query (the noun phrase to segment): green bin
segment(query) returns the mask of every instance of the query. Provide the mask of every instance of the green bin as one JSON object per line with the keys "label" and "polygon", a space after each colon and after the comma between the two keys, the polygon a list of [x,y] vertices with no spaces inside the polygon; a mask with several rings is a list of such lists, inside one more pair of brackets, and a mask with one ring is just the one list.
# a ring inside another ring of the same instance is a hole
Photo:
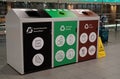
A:
{"label": "green bin", "polygon": [[77,19],[75,19],[76,17],[76,15],[69,10],[65,9],[45,9],[45,10],[53,19],[53,67],[55,67],[68,64],[73,63],[77,62],[76,61],[76,51],[77,41],[76,43],[77,39]]}

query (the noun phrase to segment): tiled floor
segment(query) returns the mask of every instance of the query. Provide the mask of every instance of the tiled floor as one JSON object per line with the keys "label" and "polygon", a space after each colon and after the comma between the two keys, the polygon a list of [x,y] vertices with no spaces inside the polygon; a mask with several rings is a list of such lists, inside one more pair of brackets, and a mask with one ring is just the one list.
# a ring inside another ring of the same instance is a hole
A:
{"label": "tiled floor", "polygon": [[105,49],[107,53],[107,56],[104,58],[91,60],[89,61],[81,62],[74,64],[64,66],[52,69],[41,71],[24,75],[21,75],[19,74],[6,63],[6,51],[5,40],[0,40],[0,79],[120,79],[120,46],[120,31],[115,32],[114,30],[111,30],[109,34],[110,34],[108,43],[105,44]]}

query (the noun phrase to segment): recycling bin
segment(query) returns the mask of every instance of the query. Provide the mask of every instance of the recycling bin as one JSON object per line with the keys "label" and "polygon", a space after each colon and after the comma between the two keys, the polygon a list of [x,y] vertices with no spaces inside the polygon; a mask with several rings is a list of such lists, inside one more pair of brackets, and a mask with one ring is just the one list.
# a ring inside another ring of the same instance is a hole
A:
{"label": "recycling bin", "polygon": [[[50,18],[51,18],[48,13],[47,13],[43,10],[39,10],[39,11],[35,9],[11,9],[13,10],[9,11],[6,17],[6,27],[7,35],[6,33],[7,45],[7,63],[13,67],[15,69],[21,74],[24,74],[41,70],[48,69],[52,67],[52,38],[51,34],[52,28],[52,22]],[[12,17],[12,21],[11,19]]]}
{"label": "recycling bin", "polygon": [[98,45],[97,47],[98,41],[97,43],[98,39],[98,32],[99,20],[99,16],[93,12],[87,9],[75,9],[71,11],[74,12],[78,17],[78,23],[79,21],[78,25],[79,23],[78,28],[78,61],[84,61],[92,59],[95,59],[97,57]]}
{"label": "recycling bin", "polygon": [[72,63],[75,63],[76,61],[76,49],[77,43],[76,45],[77,41],[76,43],[77,39],[77,22],[76,15],[72,12],[70,10],[64,9],[45,9],[45,10],[53,19],[53,67],[56,67]]}

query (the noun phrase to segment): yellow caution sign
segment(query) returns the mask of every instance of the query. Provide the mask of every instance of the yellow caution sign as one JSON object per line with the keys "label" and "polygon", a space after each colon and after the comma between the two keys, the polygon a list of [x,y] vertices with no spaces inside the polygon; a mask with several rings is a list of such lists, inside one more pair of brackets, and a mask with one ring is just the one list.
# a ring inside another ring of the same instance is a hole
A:
{"label": "yellow caution sign", "polygon": [[97,58],[101,58],[106,56],[106,51],[105,53],[104,47],[102,41],[100,37],[98,37],[98,53]]}

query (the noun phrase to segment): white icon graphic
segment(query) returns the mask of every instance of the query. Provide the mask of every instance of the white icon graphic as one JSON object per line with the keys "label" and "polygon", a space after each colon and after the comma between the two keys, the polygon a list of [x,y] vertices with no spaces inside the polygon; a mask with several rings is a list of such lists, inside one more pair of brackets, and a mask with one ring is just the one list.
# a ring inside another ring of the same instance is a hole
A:
{"label": "white icon graphic", "polygon": [[89,36],[89,40],[90,42],[94,42],[96,40],[96,36],[97,37],[95,32],[91,32]]}
{"label": "white icon graphic", "polygon": [[44,56],[41,54],[36,54],[33,58],[32,60],[33,64],[33,65],[38,66],[42,65],[44,61]]}
{"label": "white icon graphic", "polygon": [[34,49],[39,50],[43,47],[44,43],[43,39],[41,37],[37,37],[32,41],[32,45]]}
{"label": "white icon graphic", "polygon": [[60,47],[64,45],[65,41],[65,37],[63,35],[59,35],[58,37],[57,35],[56,41],[55,41],[57,46]]}
{"label": "white icon graphic", "polygon": [[87,54],[87,48],[86,47],[82,47],[79,52],[80,57],[85,57]]}
{"label": "white icon graphic", "polygon": [[82,33],[80,37],[80,42],[84,44],[85,43],[86,43],[88,39],[88,35],[86,33]]}
{"label": "white icon graphic", "polygon": [[86,23],[84,26],[85,29],[88,29],[89,27],[88,23],[87,25]]}
{"label": "white icon graphic", "polygon": [[60,30],[60,31],[64,31],[65,30],[65,26],[63,25],[61,25]]}
{"label": "white icon graphic", "polygon": [[64,51],[60,50],[56,53],[55,58],[57,62],[62,62],[64,60],[65,56],[65,55]]}
{"label": "white icon graphic", "polygon": [[93,28],[93,25],[91,24],[85,24],[84,27],[86,29]]}
{"label": "white icon graphic", "polygon": [[71,60],[72,59],[74,58],[75,54],[75,53],[74,49],[69,49],[66,54],[67,59]]}
{"label": "white icon graphic", "polygon": [[67,37],[67,44],[69,45],[73,45],[75,42],[75,38],[74,34],[69,34]]}
{"label": "white icon graphic", "polygon": [[26,31],[26,33],[30,33],[29,34],[33,32],[33,28],[32,27],[28,27]]}
{"label": "white icon graphic", "polygon": [[93,45],[91,45],[88,50],[89,55],[91,55],[91,56],[95,54],[96,50],[96,47]]}

